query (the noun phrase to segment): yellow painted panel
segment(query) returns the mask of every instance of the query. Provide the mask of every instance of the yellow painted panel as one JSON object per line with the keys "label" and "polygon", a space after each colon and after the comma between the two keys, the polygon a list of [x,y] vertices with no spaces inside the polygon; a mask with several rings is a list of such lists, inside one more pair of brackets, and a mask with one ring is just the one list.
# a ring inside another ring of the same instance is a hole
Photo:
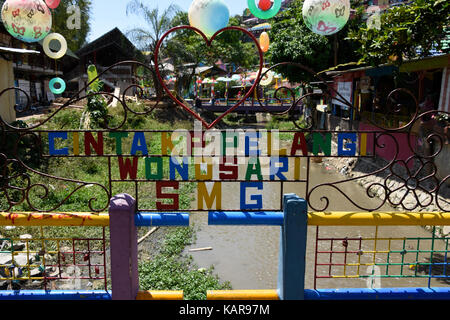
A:
{"label": "yellow painted panel", "polygon": [[137,295],[136,300],[183,300],[183,291],[139,291]]}
{"label": "yellow painted panel", "polygon": [[29,213],[20,212],[16,213],[0,213],[0,226],[55,226],[53,227],[62,226],[109,226],[109,214],[78,213]]}
{"label": "yellow painted panel", "polygon": [[375,212],[371,213],[367,212],[310,212],[308,215],[308,224],[318,226],[365,226],[388,225],[392,226],[397,225],[438,226],[450,225],[450,213],[438,212]]}
{"label": "yellow painted panel", "polygon": [[280,300],[278,295],[277,290],[218,290],[216,291],[207,291],[207,299],[210,300]]}

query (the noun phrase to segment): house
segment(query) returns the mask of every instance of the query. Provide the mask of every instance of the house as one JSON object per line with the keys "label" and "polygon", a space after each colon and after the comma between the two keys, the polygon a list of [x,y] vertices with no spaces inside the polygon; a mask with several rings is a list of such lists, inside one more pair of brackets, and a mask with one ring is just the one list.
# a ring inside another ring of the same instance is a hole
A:
{"label": "house", "polygon": [[[11,90],[4,93],[0,99],[1,106],[0,111],[1,115],[6,121],[11,122],[16,119],[15,105],[24,108],[33,105],[43,106],[55,99],[49,88],[49,81],[55,77],[60,77],[64,78],[62,70],[68,65],[77,63],[78,57],[69,49],[64,57],[58,60],[54,60],[48,57],[44,52],[42,46],[42,42],[32,43],[26,43],[14,38],[7,32],[2,23],[0,23],[0,84],[2,90],[13,87],[20,88],[21,91],[17,90]],[[50,49],[59,49],[54,42],[50,42]]]}
{"label": "house", "polygon": [[[362,131],[376,131],[382,128],[399,128],[409,123],[414,117],[418,106],[420,114],[425,111],[420,107],[427,97],[431,97],[434,109],[439,111],[450,112],[450,92],[449,88],[450,76],[450,54],[442,54],[434,56],[404,62],[400,67],[388,64],[377,67],[370,66],[338,71],[332,71],[325,73],[333,79],[334,89],[350,102],[356,112],[344,104],[336,100],[332,101],[333,112],[329,116],[329,123],[350,129]],[[415,155],[410,146],[417,151],[419,146],[423,147],[422,153],[432,155],[434,150],[428,150],[429,145],[425,143],[428,135],[434,132],[444,137],[441,155],[434,160],[439,172],[444,172],[439,175],[443,177],[449,174],[448,156],[450,156],[449,137],[445,138],[445,127],[433,119],[424,119],[420,117],[413,124],[408,143],[408,134],[392,132],[389,134],[394,137],[398,143],[399,150],[390,147],[382,148],[374,147],[373,141],[368,141],[367,146],[368,150],[375,150],[377,155],[389,161],[395,157],[399,160],[405,160]],[[387,136],[383,141],[379,141],[379,145],[392,146],[392,142]],[[396,102],[388,106],[387,101]],[[401,90],[391,94],[394,90],[401,88]],[[398,105],[402,106],[397,112]],[[445,159],[438,160],[444,155]]]}
{"label": "house", "polygon": [[[114,28],[102,36],[86,45],[77,51],[76,54],[79,58],[79,62],[70,69],[66,70],[68,79],[67,83],[68,87],[67,91],[73,94],[77,93],[88,84],[87,67],[92,64],[96,65],[99,75],[109,67],[119,62],[130,60],[144,61],[144,54],[136,48],[118,28]],[[99,77],[104,83],[103,91],[113,92],[117,87],[122,92],[131,85],[137,83],[136,72],[137,66],[132,64],[116,66]],[[86,95],[83,91],[80,95]]]}

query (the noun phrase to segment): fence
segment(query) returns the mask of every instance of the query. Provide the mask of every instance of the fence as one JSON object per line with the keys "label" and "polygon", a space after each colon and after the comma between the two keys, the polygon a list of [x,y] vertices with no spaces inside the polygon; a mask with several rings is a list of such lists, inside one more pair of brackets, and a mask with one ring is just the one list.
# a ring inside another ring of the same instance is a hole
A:
{"label": "fence", "polygon": [[[406,237],[386,238],[378,235],[379,227],[388,226],[437,226],[450,225],[450,213],[410,213],[402,212],[382,213],[351,212],[329,213],[307,213],[306,201],[293,194],[287,194],[283,200],[283,212],[228,212],[210,211],[208,219],[209,225],[267,225],[281,227],[280,238],[278,288],[273,290],[247,290],[207,291],[208,300],[271,300],[372,299],[450,299],[450,287],[432,287],[431,280],[450,282],[450,271],[448,259],[448,238],[437,239],[433,230],[429,237]],[[0,300],[60,299],[79,300],[85,299],[158,300],[172,300],[183,299],[183,291],[140,291],[138,278],[137,227],[152,226],[189,226],[189,213],[154,213],[136,212],[135,199],[123,193],[112,199],[108,214],[70,214],[66,213],[50,214],[1,214],[0,226],[33,226],[40,229],[40,237],[20,239],[25,248],[15,248],[15,239],[5,237],[3,243],[8,242],[10,250],[0,248],[0,281],[6,281],[12,285],[21,281],[43,281],[44,290],[0,290]],[[322,279],[367,279],[374,281],[384,278],[398,278],[426,279],[428,284],[424,287],[323,289],[317,289],[316,283]],[[47,226],[97,227],[101,229],[102,238],[59,238],[45,237],[43,228]],[[330,238],[320,237],[319,228],[325,226],[375,226],[374,237],[350,237]],[[305,289],[305,277],[308,229],[311,225],[316,228],[314,260],[314,289]],[[102,290],[50,290],[53,281],[72,282],[91,281],[104,284]],[[108,283],[108,252],[110,252],[110,262],[111,284]],[[372,274],[366,275],[361,272],[365,268],[372,268]],[[109,225],[109,251],[106,247],[107,239],[106,230]],[[80,271],[67,276],[69,269]],[[428,258],[425,263],[421,259],[425,254]],[[415,243],[416,247],[411,247],[410,243]],[[34,275],[36,269],[41,272]]]}

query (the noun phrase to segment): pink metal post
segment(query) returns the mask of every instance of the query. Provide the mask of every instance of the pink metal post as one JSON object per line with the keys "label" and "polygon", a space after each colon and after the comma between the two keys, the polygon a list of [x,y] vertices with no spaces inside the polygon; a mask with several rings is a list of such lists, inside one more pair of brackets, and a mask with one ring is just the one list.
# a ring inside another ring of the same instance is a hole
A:
{"label": "pink metal post", "polygon": [[137,246],[137,232],[135,224],[136,202],[134,198],[127,194],[119,194],[111,199],[109,210],[110,220],[111,275],[112,289],[112,300],[135,300],[139,289]]}

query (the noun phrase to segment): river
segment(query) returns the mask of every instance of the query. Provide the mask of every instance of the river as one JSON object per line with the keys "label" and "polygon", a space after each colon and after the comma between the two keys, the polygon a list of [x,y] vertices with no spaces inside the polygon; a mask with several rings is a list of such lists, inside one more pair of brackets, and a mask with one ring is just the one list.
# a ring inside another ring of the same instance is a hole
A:
{"label": "river", "polygon": [[[212,250],[190,252],[199,268],[207,268],[214,265],[214,272],[220,277],[221,281],[229,281],[234,289],[276,289],[277,285],[280,227],[228,226],[208,226],[207,213],[192,213],[191,218],[191,224],[197,228],[197,238],[194,244],[186,248],[185,253],[190,249],[212,247]],[[420,227],[397,227],[320,227],[320,238],[366,237],[374,237],[376,231],[381,238],[416,237],[431,237],[431,233]],[[305,288],[314,288],[314,269],[316,226],[309,226],[308,231],[305,284]],[[310,182],[311,186],[326,182],[340,181],[346,178],[322,165],[311,162]],[[354,182],[349,182],[341,186],[343,192],[363,206],[373,207],[381,201],[368,197],[365,190]],[[383,278],[370,286],[387,287],[428,286],[428,278],[403,278]],[[368,287],[367,279],[334,279],[326,278],[317,280],[316,288],[363,287]],[[323,188],[331,202],[328,211],[353,211],[358,210],[343,197],[329,188]],[[374,261],[381,263],[386,262],[386,253],[368,253],[375,245],[371,242],[366,240],[361,248],[363,254],[360,261],[368,263]],[[402,250],[402,241],[379,240],[377,244],[377,251]],[[283,193],[294,193],[304,197],[304,183],[285,183]],[[404,261],[417,260],[425,263],[430,253],[411,256],[409,252]],[[406,264],[401,272],[404,275],[411,276],[416,272]],[[402,254],[390,254],[390,262],[401,262]],[[375,270],[361,265],[359,274],[366,275]],[[445,250],[445,242],[438,239],[435,243],[435,249]],[[331,242],[323,241],[319,245],[320,250],[328,250]],[[325,275],[328,271],[328,267],[318,268],[318,275]],[[390,266],[389,274],[401,271],[398,266]],[[437,286],[450,285],[432,279],[431,285]],[[321,254],[318,261],[327,262],[330,256]],[[342,241],[334,241],[334,251],[338,247],[342,248]],[[333,255],[334,263],[339,262],[343,255]],[[431,241],[423,241],[420,250],[430,245]],[[386,205],[379,210],[395,211],[396,210]],[[407,249],[413,250],[416,244],[407,242]],[[318,201],[318,193],[311,201]],[[348,250],[355,244],[349,243]],[[425,273],[417,273],[423,277]],[[234,190],[229,190],[232,195]],[[380,272],[385,272],[384,267]]]}

